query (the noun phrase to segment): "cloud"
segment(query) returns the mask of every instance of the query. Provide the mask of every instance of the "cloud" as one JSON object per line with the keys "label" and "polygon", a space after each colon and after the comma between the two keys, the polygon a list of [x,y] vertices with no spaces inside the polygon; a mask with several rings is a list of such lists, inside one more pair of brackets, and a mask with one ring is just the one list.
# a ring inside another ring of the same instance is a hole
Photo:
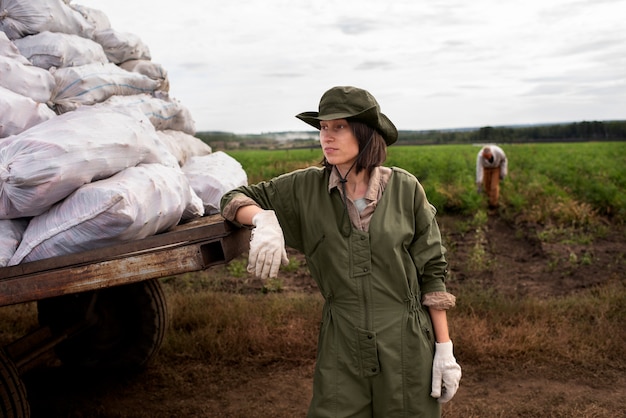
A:
{"label": "cloud", "polygon": [[146,0],[82,0],[73,1],[105,11],[114,27],[135,33],[147,42],[155,59],[168,71],[172,95],[190,108],[199,130],[219,130],[247,133],[304,129],[292,115],[304,110],[316,109],[320,95],[332,85],[355,85],[370,89],[401,130],[467,126],[498,125],[521,122],[571,120],[587,115],[609,119],[622,118],[626,102],[624,91],[626,72],[626,36],[623,29],[623,0],[528,0],[523,2],[440,0],[429,2],[406,0],[383,2],[375,0],[319,0],[315,2],[290,2],[279,0],[225,2],[216,0],[186,0],[174,10]]}
{"label": "cloud", "polygon": [[300,78],[304,76],[303,74],[295,73],[269,73],[264,75],[267,77],[274,78],[282,78],[280,79],[289,78]]}
{"label": "cloud", "polygon": [[338,28],[343,34],[350,35],[359,35],[373,31],[375,31],[380,25],[379,21],[370,20],[366,19],[357,19],[346,17],[339,20],[336,24]]}
{"label": "cloud", "polygon": [[547,83],[543,84],[540,84],[532,88],[531,90],[524,94],[524,96],[537,96],[548,95],[552,96],[565,94],[572,91],[573,86],[571,84],[561,83]]}
{"label": "cloud", "polygon": [[392,62],[381,60],[377,61],[366,61],[362,62],[355,67],[356,70],[378,70],[391,69],[393,66]]}

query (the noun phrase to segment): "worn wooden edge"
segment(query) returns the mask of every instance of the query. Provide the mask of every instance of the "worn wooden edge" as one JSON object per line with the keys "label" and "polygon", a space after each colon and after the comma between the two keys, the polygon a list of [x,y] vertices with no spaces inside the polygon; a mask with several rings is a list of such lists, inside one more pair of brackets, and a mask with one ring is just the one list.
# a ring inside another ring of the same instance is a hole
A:
{"label": "worn wooden edge", "polygon": [[124,242],[98,249],[48,258],[31,262],[27,262],[12,266],[0,268],[0,281],[4,279],[49,270],[53,270],[61,267],[93,263],[109,259],[121,258],[141,251],[153,251],[159,248],[174,245],[180,245],[191,242],[221,237],[229,234],[235,227],[226,221],[219,215],[212,215],[194,219],[189,222],[178,225],[165,232],[147,237],[143,239]]}
{"label": "worn wooden edge", "polygon": [[248,249],[250,233],[249,229],[239,229],[217,215],[197,219],[185,224],[179,225],[166,232],[140,240],[123,243],[115,246],[32,262],[0,269],[0,306],[22,303],[67,294],[93,290],[145,280],[170,276],[205,269],[214,265],[226,263]]}
{"label": "worn wooden edge", "polygon": [[40,300],[47,298],[123,285],[145,280],[162,278],[205,269],[217,265],[226,263],[248,249],[249,230],[241,229],[221,238],[189,243],[183,245],[162,247],[149,252],[139,252],[125,257],[78,265],[66,266],[51,270],[41,271],[6,279],[0,281],[0,306],[10,305]]}

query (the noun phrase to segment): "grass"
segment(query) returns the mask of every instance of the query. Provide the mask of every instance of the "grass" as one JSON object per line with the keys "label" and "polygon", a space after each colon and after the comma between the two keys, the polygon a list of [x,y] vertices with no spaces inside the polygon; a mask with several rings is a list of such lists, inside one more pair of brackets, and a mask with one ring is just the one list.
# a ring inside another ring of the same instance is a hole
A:
{"label": "grass", "polygon": [[[552,367],[572,365],[590,371],[601,369],[626,370],[626,331],[623,326],[626,321],[626,287],[623,281],[613,280],[600,286],[561,298],[543,298],[535,297],[511,298],[481,287],[466,286],[459,289],[457,307],[450,312],[452,332],[456,339],[457,355],[466,362],[483,365],[495,358],[517,364],[530,363]],[[250,357],[261,358],[265,361],[281,361],[286,358],[305,361],[313,358],[322,301],[318,294],[280,293],[245,295],[222,292],[208,292],[182,291],[170,288],[168,294],[173,317],[172,327],[163,350],[166,355],[186,355],[216,361],[247,361]]]}
{"label": "grass", "polygon": [[[584,392],[597,385],[603,385],[626,372],[625,320],[626,288],[623,281],[614,281],[564,298],[507,298],[491,291],[476,287],[467,287],[458,292],[458,306],[450,312],[451,332],[455,340],[455,354],[464,371],[463,389],[478,384],[486,376],[502,376],[502,387],[488,387],[483,390],[493,392],[493,396],[479,396],[448,404],[444,408],[444,417],[530,417],[539,416],[567,418],[616,416],[619,398],[608,404]],[[164,281],[172,320],[158,359],[161,364],[201,363],[230,367],[259,367],[278,363],[295,367],[308,364],[314,360],[322,300],[318,294],[277,293],[245,295],[211,290],[197,291],[198,286],[209,290],[219,284],[204,283],[183,287],[172,281]],[[2,340],[9,339],[36,325],[36,312],[34,303],[0,308],[0,327]],[[553,386],[548,395],[536,392],[536,398],[518,398],[533,395],[533,389],[519,386],[529,381],[549,382]],[[220,274],[204,276],[203,281],[219,280]],[[573,388],[579,387],[581,394],[572,393]]]}
{"label": "grass", "polygon": [[457,295],[459,302],[455,310],[451,311],[453,332],[456,337],[459,357],[476,364],[482,364],[495,358],[518,364],[532,363],[535,367],[576,367],[576,374],[584,370],[592,373],[602,369],[626,370],[626,358],[625,335],[623,325],[626,315],[622,308],[626,302],[626,288],[623,282],[614,281],[582,293],[561,298],[527,298],[513,299],[504,297],[492,291],[479,288],[461,288]]}
{"label": "grass", "polygon": [[246,362],[268,363],[277,361],[298,362],[308,361],[315,357],[317,330],[322,300],[318,295],[302,294],[285,295],[274,293],[266,294],[246,295],[218,292],[208,292],[194,295],[177,292],[170,295],[173,321],[162,350],[162,355],[175,357],[186,356],[213,362],[239,363]]}

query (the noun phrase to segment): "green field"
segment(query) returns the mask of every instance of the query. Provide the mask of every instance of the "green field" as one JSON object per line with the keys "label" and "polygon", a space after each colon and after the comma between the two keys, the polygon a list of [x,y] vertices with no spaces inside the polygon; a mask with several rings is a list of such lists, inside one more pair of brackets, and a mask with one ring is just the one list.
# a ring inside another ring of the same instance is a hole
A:
{"label": "green field", "polygon": [[[583,223],[596,216],[604,216],[620,223],[626,222],[626,142],[587,142],[583,143],[519,144],[501,145],[509,158],[509,177],[502,183],[502,199],[504,214],[514,219],[545,223],[551,222],[560,224]],[[402,167],[415,175],[423,185],[430,200],[441,214],[470,214],[482,208],[484,202],[476,192],[474,181],[476,155],[480,146],[466,145],[435,145],[431,146],[393,146],[389,148],[386,165]],[[317,164],[323,156],[320,149],[293,149],[268,151],[250,150],[228,151],[230,155],[240,162],[248,174],[250,183],[255,183],[295,169]]]}

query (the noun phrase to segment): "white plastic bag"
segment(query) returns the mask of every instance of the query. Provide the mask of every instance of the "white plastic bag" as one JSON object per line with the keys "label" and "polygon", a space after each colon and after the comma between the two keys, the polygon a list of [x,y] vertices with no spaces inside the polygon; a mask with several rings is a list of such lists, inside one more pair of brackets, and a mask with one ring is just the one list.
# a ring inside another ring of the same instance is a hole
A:
{"label": "white plastic bag", "polygon": [[167,167],[157,164],[143,164],[126,169],[112,177],[82,186],[64,200],[40,215],[32,218],[25,232],[21,243],[10,261],[9,265],[99,248],[121,242],[144,238],[163,231],[178,224],[185,211],[200,216],[202,207],[198,197],[192,191],[185,176],[179,169]]}
{"label": "white plastic bag", "polygon": [[141,74],[127,71],[111,63],[102,64],[96,63],[75,67],[62,68],[53,72],[56,82],[56,86],[51,99],[59,113],[64,113],[75,109],[82,105],[90,105],[103,102],[110,97],[117,95],[134,95],[142,93],[153,93],[159,86],[159,82]]}
{"label": "white plastic bag", "polygon": [[88,22],[81,14],[71,8],[62,0],[0,0],[0,10],[2,14],[0,21],[0,31],[5,32],[10,40],[45,31],[75,34],[87,38],[92,38],[94,31],[94,26]]}
{"label": "white plastic bag", "polygon": [[22,133],[30,128],[56,117],[55,112],[50,109],[46,104],[36,102],[32,99],[12,91],[0,86],[0,138],[3,138]]}
{"label": "white plastic bag", "polygon": [[191,135],[195,134],[195,124],[188,109],[179,102],[175,100],[170,99],[168,95],[160,92],[156,92],[157,97],[147,94],[121,96],[117,95],[111,97],[102,104],[121,107],[130,106],[138,106],[149,119],[153,125],[157,130],[164,130],[168,129],[181,131]]}
{"label": "white plastic bag", "polygon": [[177,161],[160,142],[152,125],[139,110],[130,108],[120,111],[114,108],[100,108],[96,106],[86,106],[80,109],[58,116],[0,142],[0,219],[37,216],[84,184],[111,176],[124,169],[142,163],[159,163],[177,168]]}
{"label": "white plastic bag", "polygon": [[203,202],[205,214],[214,214],[219,212],[221,198],[228,191],[240,186],[247,185],[247,175],[239,162],[232,157],[223,152],[219,151],[208,155],[190,157],[186,164],[182,166],[182,170],[187,177],[190,185]]}
{"label": "white plastic bag", "polygon": [[157,135],[166,148],[177,158],[178,162],[181,167],[187,162],[190,157],[207,155],[212,153],[211,147],[200,139],[196,137],[181,131],[167,129],[157,131]]}
{"label": "white plastic bag", "polygon": [[111,27],[110,21],[107,15],[103,12],[101,10],[85,6],[73,3],[69,3],[70,7],[78,12],[94,27],[95,31],[106,29]]}
{"label": "white plastic bag", "polygon": [[8,38],[4,32],[0,31],[0,56],[2,56],[20,61],[23,64],[28,65],[31,63],[24,57],[23,57],[13,42]]}
{"label": "white plastic bag", "polygon": [[53,67],[58,68],[74,66],[79,66],[96,63],[105,64],[108,60],[101,45],[89,39],[84,38],[77,35],[51,32],[47,31],[13,40],[21,54],[27,58],[33,65],[47,70]]}
{"label": "white plastic bag", "polygon": [[110,62],[120,64],[130,60],[151,60],[151,54],[147,45],[135,34],[126,32],[120,32],[112,28],[94,31],[93,40],[101,44]]}
{"label": "white plastic bag", "polygon": [[169,90],[169,81],[167,72],[162,65],[146,59],[132,59],[119,64],[120,67],[128,71],[140,73],[152,79],[160,82],[158,90],[168,92]]}
{"label": "white plastic bag", "polygon": [[32,65],[26,61],[26,64],[19,60],[0,55],[0,86],[19,94],[28,97],[37,102],[42,103],[47,103],[50,99],[55,86],[55,80],[50,72],[41,68]]}
{"label": "white plastic bag", "polygon": [[0,267],[5,267],[14,254],[20,243],[25,229],[28,224],[28,220],[23,218],[22,219],[0,220]]}

